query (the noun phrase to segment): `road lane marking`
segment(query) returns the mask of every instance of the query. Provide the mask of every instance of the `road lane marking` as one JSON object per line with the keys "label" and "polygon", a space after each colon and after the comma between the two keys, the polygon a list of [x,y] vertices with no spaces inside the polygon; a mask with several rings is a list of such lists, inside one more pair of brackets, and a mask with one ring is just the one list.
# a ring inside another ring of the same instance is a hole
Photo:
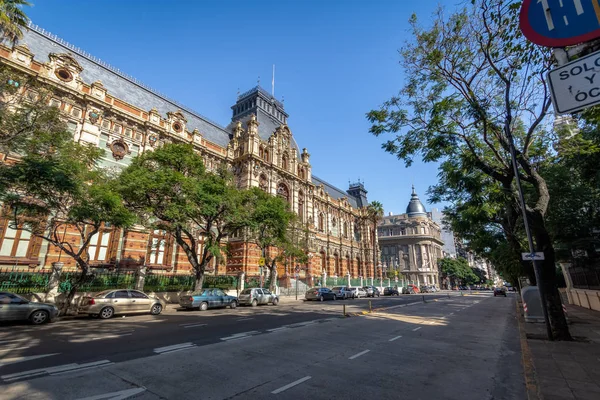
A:
{"label": "road lane marking", "polygon": [[252,336],[253,334],[260,333],[259,331],[248,331],[250,332],[245,332],[239,333],[226,337],[221,338],[219,339],[223,341],[234,340]]}
{"label": "road lane marking", "polygon": [[192,324],[181,324],[180,327],[187,328],[200,327],[208,325],[205,323],[194,323]]}
{"label": "road lane marking", "polygon": [[240,321],[254,320],[253,319],[255,318],[242,318],[235,320],[239,322]]}
{"label": "road lane marking", "polygon": [[289,389],[302,383],[312,378],[310,377],[312,376],[306,376],[306,377],[299,379],[287,385],[281,387],[271,392],[273,394],[277,394]]}
{"label": "road lane marking", "polygon": [[176,351],[185,349],[190,348],[195,346],[192,342],[187,342],[185,343],[157,348],[154,349],[154,352],[158,354],[164,354],[164,353]]}
{"label": "road lane marking", "polygon": [[2,360],[2,362],[0,362],[0,367],[7,365],[21,362],[25,362],[31,360],[48,357],[60,354],[61,353],[50,353],[52,354],[47,354],[31,356],[16,357]]}
{"label": "road lane marking", "polygon": [[369,352],[370,352],[370,350],[366,350],[349,357],[350,361],[351,360],[359,357]]}
{"label": "road lane marking", "polygon": [[399,336],[397,336],[393,338],[389,339],[389,343],[390,342],[394,341],[402,337],[400,334]]}
{"label": "road lane marking", "polygon": [[116,392],[106,393],[98,395],[83,398],[75,399],[78,400],[123,400],[127,398],[146,391],[146,387],[136,388],[128,389]]}
{"label": "road lane marking", "polygon": [[415,331],[416,331],[422,328],[423,327],[417,327],[412,330]]}
{"label": "road lane marking", "polygon": [[32,370],[0,376],[1,379],[7,382],[15,381],[16,380],[38,376],[46,374],[51,375],[57,375],[59,374],[96,368],[114,364],[108,360],[99,361],[83,364],[72,363],[63,365]]}
{"label": "road lane marking", "polygon": [[270,329],[266,330],[269,332],[275,332],[283,330],[286,330],[290,328],[287,326],[283,326],[281,327]]}
{"label": "road lane marking", "polygon": [[71,339],[67,342],[72,343],[85,343],[90,341],[101,340],[109,339],[118,338],[125,336],[129,336],[132,335],[133,331],[128,332],[116,333],[99,336],[92,337],[90,338],[84,337],[73,339]]}
{"label": "road lane marking", "polygon": [[448,315],[449,316],[455,315],[454,314],[454,312],[453,312]]}

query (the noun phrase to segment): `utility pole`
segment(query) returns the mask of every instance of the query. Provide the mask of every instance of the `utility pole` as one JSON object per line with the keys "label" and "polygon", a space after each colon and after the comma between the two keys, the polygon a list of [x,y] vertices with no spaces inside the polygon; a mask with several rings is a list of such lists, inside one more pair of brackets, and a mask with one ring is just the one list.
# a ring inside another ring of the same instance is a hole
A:
{"label": "utility pole", "polygon": [[[524,225],[528,241],[529,250],[530,254],[534,254],[535,250],[527,216],[526,205],[520,179],[516,157],[516,153],[514,145],[514,140],[510,128],[506,129],[506,130],[509,143],[511,158],[516,180],[519,197],[522,213]],[[538,261],[532,259],[535,277],[540,297],[547,332],[548,340],[553,341],[553,336],[548,314],[546,299],[546,294],[541,285],[540,276],[540,267]]]}

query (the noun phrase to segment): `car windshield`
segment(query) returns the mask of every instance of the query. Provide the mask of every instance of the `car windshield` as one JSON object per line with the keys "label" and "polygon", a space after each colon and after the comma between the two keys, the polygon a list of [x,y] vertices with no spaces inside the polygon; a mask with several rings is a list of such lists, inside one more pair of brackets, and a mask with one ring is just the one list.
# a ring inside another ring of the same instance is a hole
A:
{"label": "car windshield", "polygon": [[251,294],[252,290],[253,289],[245,289],[240,293],[243,294]]}

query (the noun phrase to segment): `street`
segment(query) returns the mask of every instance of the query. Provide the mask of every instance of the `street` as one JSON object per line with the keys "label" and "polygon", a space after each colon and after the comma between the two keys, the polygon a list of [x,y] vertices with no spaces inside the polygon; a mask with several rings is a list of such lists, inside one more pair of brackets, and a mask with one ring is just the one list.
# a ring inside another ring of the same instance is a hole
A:
{"label": "street", "polygon": [[[165,315],[118,318],[107,321],[84,319],[57,322],[38,329],[25,325],[1,326],[0,333],[2,343],[0,373],[6,399],[125,399],[131,396],[144,399],[174,398],[193,399],[269,398],[279,395],[291,398],[325,399],[368,394],[378,397],[398,398],[410,393],[410,398],[521,399],[525,396],[514,296],[495,298],[489,292],[464,296],[426,295],[427,302],[423,304],[421,295],[371,299],[376,313],[358,316],[361,310],[368,310],[368,300],[304,303],[282,303],[278,306],[217,310],[205,312],[167,310]],[[340,310],[344,303],[352,317],[343,318]]]}

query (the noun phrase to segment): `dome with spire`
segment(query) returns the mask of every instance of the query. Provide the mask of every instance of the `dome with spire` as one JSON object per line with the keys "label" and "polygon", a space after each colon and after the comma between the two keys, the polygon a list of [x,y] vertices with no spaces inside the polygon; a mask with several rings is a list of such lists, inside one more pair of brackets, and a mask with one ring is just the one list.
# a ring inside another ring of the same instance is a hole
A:
{"label": "dome with spire", "polygon": [[413,184],[412,189],[411,199],[406,211],[408,217],[418,217],[422,216],[427,217],[427,212],[425,208],[415,191],[414,185]]}

